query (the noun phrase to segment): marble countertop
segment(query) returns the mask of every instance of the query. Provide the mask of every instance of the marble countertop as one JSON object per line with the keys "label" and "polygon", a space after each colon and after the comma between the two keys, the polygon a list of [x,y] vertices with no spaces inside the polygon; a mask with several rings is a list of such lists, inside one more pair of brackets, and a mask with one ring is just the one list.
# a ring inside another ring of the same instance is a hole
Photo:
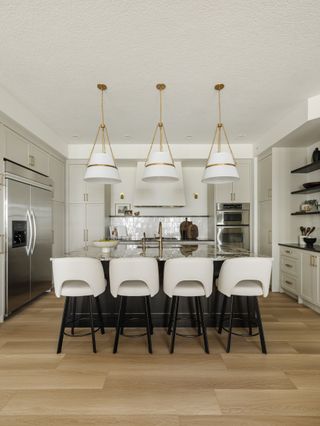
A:
{"label": "marble countertop", "polygon": [[101,249],[93,246],[88,248],[87,250],[83,249],[67,253],[67,256],[72,256],[91,257],[106,261],[112,258],[133,257],[143,256],[156,258],[156,259],[165,261],[169,259],[183,257],[203,257],[212,258],[213,260],[222,261],[228,258],[237,257],[252,256],[253,254],[246,250],[239,248],[223,247],[218,248],[210,242],[206,243],[202,242],[201,244],[194,243],[188,244],[182,244],[178,241],[174,243],[164,244],[163,255],[160,259],[159,255],[159,251],[158,247],[147,247],[144,255],[140,245],[131,243],[127,244],[123,243],[112,249],[109,257],[102,253]]}
{"label": "marble countertop", "polygon": [[310,251],[316,252],[320,252],[320,245],[316,245],[316,244],[312,247],[302,246],[296,243],[279,243],[280,246],[283,246],[298,249]]}

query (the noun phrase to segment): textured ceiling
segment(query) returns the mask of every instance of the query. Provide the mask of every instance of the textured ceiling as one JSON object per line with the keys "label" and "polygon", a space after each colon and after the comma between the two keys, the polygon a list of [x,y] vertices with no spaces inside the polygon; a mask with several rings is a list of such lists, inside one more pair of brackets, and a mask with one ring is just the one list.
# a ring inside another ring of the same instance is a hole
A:
{"label": "textured ceiling", "polygon": [[154,87],[157,82],[166,82],[164,121],[170,143],[193,142],[210,142],[216,118],[216,106],[213,87],[215,82],[222,81],[226,86],[223,96],[223,119],[232,142],[253,142],[278,121],[295,104],[320,93],[320,0],[145,0],[141,1],[101,0],[0,0],[0,84],[33,112],[68,143],[92,142],[98,121],[99,105],[96,83],[103,80],[109,87],[106,97],[106,116],[112,142],[132,143],[149,142],[158,117],[158,96]]}

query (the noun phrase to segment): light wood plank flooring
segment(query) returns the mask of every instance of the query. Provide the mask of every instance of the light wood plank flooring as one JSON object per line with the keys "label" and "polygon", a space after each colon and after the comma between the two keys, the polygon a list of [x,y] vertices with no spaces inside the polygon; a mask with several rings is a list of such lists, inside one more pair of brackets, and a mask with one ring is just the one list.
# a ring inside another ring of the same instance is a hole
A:
{"label": "light wood plank flooring", "polygon": [[232,354],[225,354],[226,335],[219,336],[214,329],[209,329],[210,355],[204,354],[199,340],[177,337],[175,355],[168,354],[168,337],[163,329],[156,329],[153,339],[154,355],[148,355],[145,338],[133,338],[121,337],[118,354],[112,355],[113,330],[108,330],[105,336],[97,335],[98,354],[92,354],[90,338],[66,338],[62,355],[55,354],[63,301],[50,294],[42,297],[0,326],[0,425],[51,426],[59,425],[150,426],[269,425],[320,425],[320,315],[298,304],[283,294],[271,294],[267,300],[261,300],[261,308],[269,354],[264,356],[260,351],[258,337],[248,338],[233,337]]}

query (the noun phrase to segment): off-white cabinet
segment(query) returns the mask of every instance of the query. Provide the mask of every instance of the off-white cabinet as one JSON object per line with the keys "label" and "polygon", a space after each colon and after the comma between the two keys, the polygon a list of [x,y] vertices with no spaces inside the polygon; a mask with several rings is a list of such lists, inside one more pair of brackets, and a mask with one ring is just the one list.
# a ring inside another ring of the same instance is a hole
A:
{"label": "off-white cabinet", "polygon": [[302,253],[302,270],[301,293],[301,298],[313,304],[319,304],[319,256],[313,254],[313,252],[309,252],[305,251],[307,252]]}
{"label": "off-white cabinet", "polygon": [[104,185],[96,183],[86,183],[84,179],[86,168],[86,164],[69,164],[68,169],[68,183],[69,203],[80,203],[84,202],[93,203],[100,203],[104,202]]}
{"label": "off-white cabinet", "polygon": [[86,248],[91,245],[93,240],[100,239],[105,236],[105,225],[104,184],[85,183],[84,178],[86,168],[86,164],[69,163],[68,166],[67,176],[68,194],[68,251],[74,251],[82,248]]}
{"label": "off-white cabinet", "polygon": [[104,204],[74,203],[70,203],[68,206],[68,250],[73,251],[85,248],[91,245],[94,240],[104,238],[105,233],[104,216]]}
{"label": "off-white cabinet", "polygon": [[60,257],[64,256],[65,250],[65,204],[57,201],[53,201],[53,240],[52,253],[53,257]]}
{"label": "off-white cabinet", "polygon": [[44,151],[38,147],[31,143],[28,144],[29,149],[28,154],[28,167],[40,173],[44,174],[48,176],[49,174],[49,155]]}
{"label": "off-white cabinet", "polygon": [[4,126],[5,138],[5,157],[10,160],[43,174],[48,175],[49,173],[49,155],[43,150],[20,135],[14,131]]}
{"label": "off-white cabinet", "polygon": [[50,177],[53,181],[54,188],[53,197],[54,201],[63,202],[65,202],[65,163],[51,156],[49,162],[49,175]]}
{"label": "off-white cabinet", "polygon": [[252,197],[252,164],[251,160],[237,160],[237,167],[239,174],[239,180],[235,182],[231,183],[223,184],[219,184],[215,185],[215,202],[250,202]]}
{"label": "off-white cabinet", "polygon": [[5,157],[10,160],[27,167],[29,167],[29,150],[28,141],[18,134],[5,126]]}
{"label": "off-white cabinet", "polygon": [[258,200],[259,202],[263,201],[267,201],[272,199],[272,154],[266,157],[259,160],[258,165],[259,170],[258,175]]}
{"label": "off-white cabinet", "polygon": [[281,287],[283,291],[290,295],[297,296],[300,302],[303,303],[319,312],[320,312],[320,255],[315,252],[306,250],[296,249],[290,247],[280,246],[280,277]]}
{"label": "off-white cabinet", "polygon": [[271,201],[266,201],[268,202],[263,202],[259,203],[259,254],[266,256],[272,256],[272,206]]}
{"label": "off-white cabinet", "polygon": [[296,296],[300,296],[301,282],[301,250],[290,248],[292,247],[285,247],[281,246],[280,249],[280,281],[282,290],[292,295]]}

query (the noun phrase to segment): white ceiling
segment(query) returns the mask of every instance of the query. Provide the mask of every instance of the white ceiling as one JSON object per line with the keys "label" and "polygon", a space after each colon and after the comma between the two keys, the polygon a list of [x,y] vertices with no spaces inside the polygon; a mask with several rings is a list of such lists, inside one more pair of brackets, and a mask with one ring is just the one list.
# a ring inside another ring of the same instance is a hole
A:
{"label": "white ceiling", "polygon": [[153,0],[119,1],[97,0],[0,0],[0,84],[68,143],[92,142],[99,116],[97,81],[105,82],[110,88],[106,95],[106,112],[111,140],[118,143],[146,143],[150,141],[154,127],[158,119],[158,95],[154,87],[157,82],[166,82],[164,121],[170,143],[184,143],[210,142],[216,118],[216,107],[213,84],[222,80],[226,86],[223,96],[223,120],[232,142],[254,142],[286,113],[294,105],[309,97],[320,93],[320,0]]}

